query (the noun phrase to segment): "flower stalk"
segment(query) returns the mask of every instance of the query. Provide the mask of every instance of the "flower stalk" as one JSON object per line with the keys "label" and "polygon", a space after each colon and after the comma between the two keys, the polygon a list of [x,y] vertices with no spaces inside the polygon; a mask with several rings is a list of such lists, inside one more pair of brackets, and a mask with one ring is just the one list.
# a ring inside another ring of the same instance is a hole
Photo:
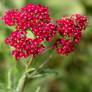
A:
{"label": "flower stalk", "polygon": [[39,73],[39,71],[43,69],[44,67],[45,66],[46,66],[49,61],[52,57],[52,54],[50,54],[48,58],[36,69],[30,74],[30,76],[28,76],[29,74],[29,72],[27,72],[29,68],[30,65],[29,62],[25,70],[25,71],[22,76],[19,80],[16,90],[16,92],[23,92],[24,90],[26,80],[29,79],[33,78],[33,76]]}

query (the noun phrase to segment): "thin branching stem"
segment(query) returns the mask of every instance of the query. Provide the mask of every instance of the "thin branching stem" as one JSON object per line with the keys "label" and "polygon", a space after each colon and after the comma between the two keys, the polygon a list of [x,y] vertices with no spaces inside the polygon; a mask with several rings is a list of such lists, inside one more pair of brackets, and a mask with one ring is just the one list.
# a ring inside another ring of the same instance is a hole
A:
{"label": "thin branching stem", "polygon": [[[16,90],[16,92],[23,92],[24,90],[25,82],[27,78],[31,78],[35,75],[42,69],[44,68],[44,67],[48,62],[51,58],[52,56],[52,54],[50,54],[48,58],[36,69],[29,75],[31,76],[28,76],[28,73],[30,72],[27,72],[30,66],[30,62],[28,63],[24,72],[18,83]],[[44,52],[44,53],[49,50],[49,49]],[[33,60],[33,59],[32,58],[32,60]],[[31,60],[31,62],[32,62],[32,61]]]}

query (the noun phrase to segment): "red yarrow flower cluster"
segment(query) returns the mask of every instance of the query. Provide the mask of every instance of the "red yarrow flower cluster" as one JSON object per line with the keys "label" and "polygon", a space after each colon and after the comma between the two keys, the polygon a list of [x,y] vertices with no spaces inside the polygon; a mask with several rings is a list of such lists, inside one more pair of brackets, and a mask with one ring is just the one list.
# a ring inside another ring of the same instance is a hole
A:
{"label": "red yarrow flower cluster", "polygon": [[[15,26],[16,30],[11,33],[10,36],[5,39],[6,44],[7,44],[13,47],[15,49],[12,52],[12,53],[15,57],[18,60],[23,57],[26,58],[32,55],[32,56],[36,56],[37,54],[42,53],[45,49],[46,47],[43,43],[47,41],[48,42],[52,42],[53,40],[51,39],[56,38],[56,40],[52,46],[52,48],[56,49],[59,54],[66,54],[71,53],[74,49],[74,45],[78,43],[79,43],[80,40],[82,35],[82,30],[84,30],[86,28],[87,24],[87,19],[86,17],[79,14],[72,15],[71,17],[61,17],[63,18],[56,21],[52,20],[49,15],[48,8],[40,5],[29,4],[19,10],[10,10],[4,15],[3,19],[6,25],[7,24],[9,26]],[[29,37],[27,36],[28,32],[28,30],[33,33],[34,37],[35,38]]]}
{"label": "red yarrow flower cluster", "polygon": [[53,46],[54,49],[55,47],[59,55],[60,54],[66,54],[66,55],[74,50],[74,47],[71,40],[66,40],[63,38],[59,39],[58,39]]}
{"label": "red yarrow flower cluster", "polygon": [[24,32],[14,31],[16,32],[12,32],[12,33],[8,38],[7,37],[5,41],[6,43],[7,44],[8,44],[13,47],[15,48],[12,52],[12,53],[16,58],[18,60],[22,57],[23,57],[27,58],[29,55],[33,55],[34,56],[39,53],[44,49],[44,46],[41,44],[42,40],[42,39],[37,38],[33,40],[34,39],[28,38],[26,37],[26,33]]}
{"label": "red yarrow flower cluster", "polygon": [[70,16],[72,17],[69,17],[65,16],[67,17],[62,17],[62,19],[56,21],[57,25],[57,30],[60,36],[61,36],[61,40],[59,37],[59,40],[56,41],[53,47],[57,49],[58,53],[63,54],[67,54],[73,51],[74,49],[74,45],[79,43],[82,36],[82,29],[83,31],[86,27],[87,25],[87,17],[83,16],[79,15],[81,14],[76,14],[74,15]]}

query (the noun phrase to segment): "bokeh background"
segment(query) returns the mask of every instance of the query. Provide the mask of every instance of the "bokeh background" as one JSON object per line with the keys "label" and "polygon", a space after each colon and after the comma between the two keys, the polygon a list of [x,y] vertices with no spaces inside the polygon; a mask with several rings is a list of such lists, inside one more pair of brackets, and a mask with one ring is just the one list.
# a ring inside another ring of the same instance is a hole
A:
{"label": "bokeh background", "polygon": [[[10,9],[17,9],[22,7],[29,3],[39,4],[50,7],[49,8],[49,12],[52,17],[57,19],[60,18],[65,15],[69,15],[77,13],[83,14],[89,17],[89,23],[87,29],[83,32],[83,36],[79,45],[77,45],[75,51],[69,55],[67,56],[62,56],[58,55],[53,52],[53,57],[46,66],[45,69],[45,71],[42,71],[42,77],[35,78],[34,80],[30,80],[26,81],[26,85],[24,89],[24,92],[92,92],[92,0],[0,0],[0,16],[1,18],[4,13],[4,12]],[[21,59],[23,60],[17,62],[11,55],[11,48],[4,43],[4,41],[5,37],[9,35],[14,29],[7,26],[0,20],[0,92],[15,92],[14,89],[15,89],[19,79],[24,69],[25,59]],[[44,61],[48,56],[51,52],[52,51],[50,51],[46,53],[42,55],[41,55],[34,60],[32,66],[30,67],[36,67]]]}

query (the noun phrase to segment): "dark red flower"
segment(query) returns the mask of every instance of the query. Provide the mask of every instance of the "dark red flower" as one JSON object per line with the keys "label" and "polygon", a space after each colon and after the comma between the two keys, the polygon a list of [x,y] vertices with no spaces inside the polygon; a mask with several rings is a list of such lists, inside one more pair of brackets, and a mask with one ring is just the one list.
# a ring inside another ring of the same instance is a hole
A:
{"label": "dark red flower", "polygon": [[57,51],[59,54],[66,54],[67,55],[74,50],[74,46],[71,40],[69,39],[70,40],[66,40],[63,38],[60,39],[59,38],[53,46]]}
{"label": "dark red flower", "polygon": [[[59,41],[56,41],[54,45],[54,46],[57,50],[59,53],[63,54],[67,54],[73,51],[74,47],[73,45],[79,43],[80,40],[82,36],[82,30],[86,28],[87,24],[87,17],[83,16],[79,15],[81,14],[76,14],[74,15],[70,16],[72,17],[69,17],[65,16],[67,17],[62,17],[62,19],[56,21],[57,25],[57,30],[61,36],[61,39],[59,37]],[[63,46],[63,43],[62,44],[60,40],[62,40],[63,40],[64,44]],[[58,48],[58,46],[60,47],[62,48]],[[66,44],[67,43],[69,44]]]}
{"label": "dark red flower", "polygon": [[40,53],[44,50],[44,46],[41,44],[42,40],[38,38],[35,39],[27,38],[25,33],[18,31],[14,31],[16,32],[12,32],[12,33],[8,38],[7,37],[5,41],[7,45],[8,44],[13,47],[14,47],[14,49],[12,53],[16,58],[17,60],[23,57],[25,57],[25,58],[32,55],[34,56]]}
{"label": "dark red flower", "polygon": [[[16,30],[17,31],[12,32],[10,36],[5,39],[6,44],[7,44],[13,47],[15,49],[12,52],[12,53],[16,58],[18,60],[23,57],[25,58],[31,55],[34,56],[42,52],[44,49],[45,48],[43,44],[45,40],[46,41],[51,42],[53,38],[56,38],[56,41],[52,47],[54,47],[60,55],[61,54],[68,54],[74,50],[74,45],[79,42],[82,36],[82,30],[86,28],[87,24],[87,18],[84,16],[82,16],[79,14],[72,15],[71,17],[61,17],[63,18],[56,21],[56,22],[50,18],[48,11],[48,8],[40,5],[29,4],[19,10],[10,10],[7,12],[6,13],[3,18],[4,22],[9,26],[15,26]],[[34,37],[34,38],[26,36],[28,35],[28,31],[31,31],[33,33]]]}

